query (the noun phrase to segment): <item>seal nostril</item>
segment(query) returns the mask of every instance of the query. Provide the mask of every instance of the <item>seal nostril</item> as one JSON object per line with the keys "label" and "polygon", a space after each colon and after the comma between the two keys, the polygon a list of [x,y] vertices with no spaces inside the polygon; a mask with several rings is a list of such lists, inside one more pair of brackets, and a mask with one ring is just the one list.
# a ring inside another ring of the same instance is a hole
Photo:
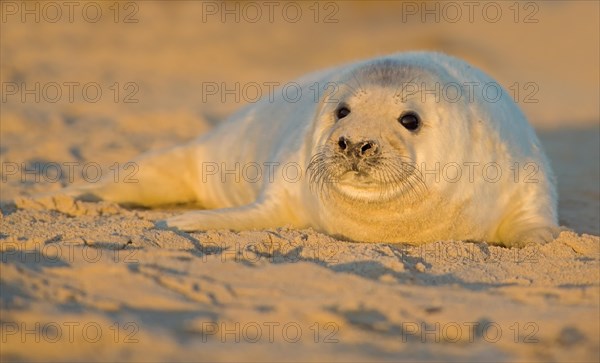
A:
{"label": "seal nostril", "polygon": [[340,137],[338,143],[339,146],[341,150],[345,150],[347,147],[347,141],[344,137]]}
{"label": "seal nostril", "polygon": [[361,156],[370,156],[374,155],[378,153],[378,145],[376,142],[372,141],[367,141],[363,143],[362,143],[358,152]]}
{"label": "seal nostril", "polygon": [[364,144],[363,145],[361,148],[361,153],[363,154],[368,150],[372,148],[374,146],[369,142],[368,142]]}

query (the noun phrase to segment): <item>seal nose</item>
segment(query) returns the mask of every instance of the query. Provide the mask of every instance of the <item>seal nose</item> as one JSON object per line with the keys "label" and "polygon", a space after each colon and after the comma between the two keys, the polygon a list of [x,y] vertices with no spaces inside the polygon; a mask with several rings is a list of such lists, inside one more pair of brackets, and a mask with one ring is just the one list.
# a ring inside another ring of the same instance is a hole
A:
{"label": "seal nose", "polygon": [[338,145],[342,153],[359,158],[361,158],[376,155],[379,151],[379,147],[376,141],[370,140],[354,143],[347,138],[343,136],[338,139]]}

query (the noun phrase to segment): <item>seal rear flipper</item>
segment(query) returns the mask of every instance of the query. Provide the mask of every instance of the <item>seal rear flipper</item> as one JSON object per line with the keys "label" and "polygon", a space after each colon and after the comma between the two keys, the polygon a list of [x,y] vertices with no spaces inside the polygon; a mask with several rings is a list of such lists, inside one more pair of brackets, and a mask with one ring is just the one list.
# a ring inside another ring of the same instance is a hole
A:
{"label": "seal rear flipper", "polygon": [[89,201],[107,201],[129,206],[135,206],[150,207],[195,202],[197,198],[194,186],[197,174],[194,149],[194,144],[187,144],[177,147],[146,153],[133,161],[123,164],[118,173],[119,178],[115,181],[115,174],[106,175],[99,182],[69,187],[58,191],[33,197],[33,199],[59,195],[66,195],[78,200]]}

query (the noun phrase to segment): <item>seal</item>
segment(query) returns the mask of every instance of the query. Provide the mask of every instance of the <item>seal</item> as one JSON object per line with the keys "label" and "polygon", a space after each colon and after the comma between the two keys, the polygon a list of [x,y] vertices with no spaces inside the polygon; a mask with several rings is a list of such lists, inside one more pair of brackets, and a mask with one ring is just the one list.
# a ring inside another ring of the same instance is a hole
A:
{"label": "seal", "polygon": [[508,93],[488,76],[459,59],[433,52],[407,52],[361,61],[311,74],[285,86],[273,94],[245,107],[215,128],[191,142],[165,150],[146,154],[134,161],[139,165],[138,183],[114,183],[109,180],[74,192],[77,196],[151,207],[177,203],[196,203],[202,208],[169,218],[162,225],[188,231],[215,229],[247,230],[282,227],[311,228],[346,240],[362,242],[396,242],[418,244],[441,240],[462,240],[483,241],[508,246],[548,242],[557,235],[557,195],[552,171],[534,131]]}

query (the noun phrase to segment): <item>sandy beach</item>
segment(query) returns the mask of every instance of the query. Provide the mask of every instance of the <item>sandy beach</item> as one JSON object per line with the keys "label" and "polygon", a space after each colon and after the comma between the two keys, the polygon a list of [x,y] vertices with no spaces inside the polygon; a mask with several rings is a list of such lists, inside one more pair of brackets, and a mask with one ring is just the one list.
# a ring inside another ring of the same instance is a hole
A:
{"label": "sandy beach", "polygon": [[[238,361],[250,362],[351,361],[593,362],[600,360],[600,69],[600,5],[594,1],[546,2],[485,2],[473,7],[469,2],[252,2],[141,1],[133,2],[2,2],[0,18],[0,78],[2,89],[0,116],[0,334],[1,361]],[[351,243],[311,230],[278,229],[237,232],[222,230],[188,233],[157,228],[155,222],[190,208],[133,209],[106,202],[82,202],[63,196],[38,200],[31,196],[93,181],[97,173],[107,175],[141,153],[186,142],[207,131],[241,107],[255,101],[255,94],[242,92],[247,85],[283,84],[304,74],[351,61],[395,52],[421,49],[441,51],[464,59],[491,75],[510,92],[533,125],[547,153],[558,180],[560,236],[551,243],[510,249],[485,243],[447,240],[418,246],[384,243]],[[222,92],[206,94],[206,84],[216,85]],[[238,90],[228,97],[222,89]]]}

